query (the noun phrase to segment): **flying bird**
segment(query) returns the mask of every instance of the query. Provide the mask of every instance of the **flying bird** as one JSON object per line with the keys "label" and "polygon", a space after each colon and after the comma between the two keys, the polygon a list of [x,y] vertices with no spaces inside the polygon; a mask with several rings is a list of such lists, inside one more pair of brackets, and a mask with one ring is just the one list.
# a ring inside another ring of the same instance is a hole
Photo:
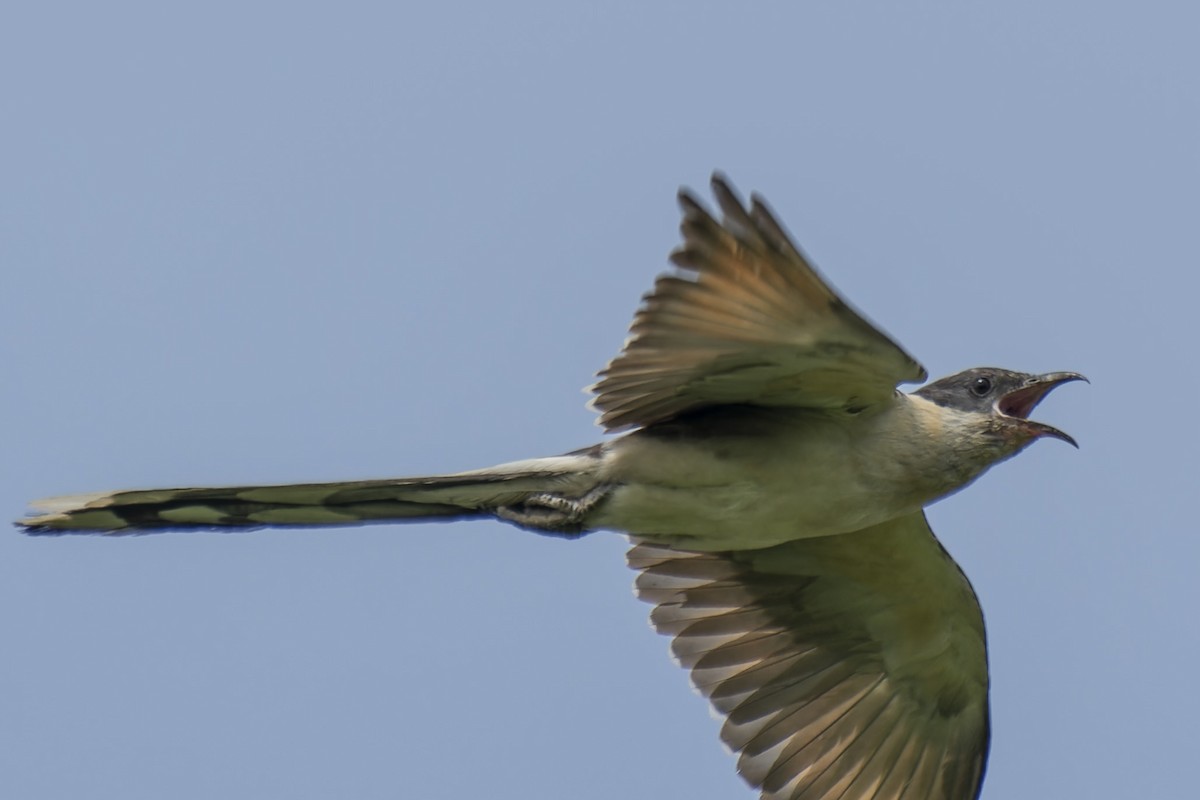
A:
{"label": "flying bird", "polygon": [[896,386],[927,380],[925,368],[855,310],[824,280],[758,195],[747,206],[719,173],[711,179],[719,216],[686,189],[680,192],[682,243],[635,315],[627,340],[591,388],[600,425],[615,436],[584,450],[450,475],[294,485],[136,490],[52,498],[33,503],[38,512],[17,523],[28,534],[92,533],[111,536],[169,530],[352,525],[371,522],[495,518],[543,534],[572,537],[603,529],[628,534],[638,596],[653,604],[652,624],[671,637],[673,654],[724,720],[720,736],[737,755],[738,773],[767,800],[967,800],[980,794],[989,742],[988,671],[983,615],[968,579],[931,532],[923,510],[1040,438],[1074,439],[1028,416],[1051,389],[1084,376],[1071,372],[1031,374],[990,367],[968,369],[904,394]]}

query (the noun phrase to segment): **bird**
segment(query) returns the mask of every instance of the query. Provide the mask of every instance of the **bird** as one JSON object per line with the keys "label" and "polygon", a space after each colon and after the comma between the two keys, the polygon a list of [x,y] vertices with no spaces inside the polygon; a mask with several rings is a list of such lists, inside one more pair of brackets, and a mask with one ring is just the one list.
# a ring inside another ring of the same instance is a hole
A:
{"label": "bird", "polygon": [[968,800],[981,792],[990,738],[987,647],[983,613],[968,578],[931,531],[924,509],[1040,439],[1076,440],[1029,415],[1055,387],[1087,378],[1076,372],[1025,373],[994,367],[974,367],[904,393],[898,386],[928,380],[923,366],[846,301],[819,272],[757,193],[746,203],[719,171],[710,180],[716,212],[685,187],[679,191],[682,242],[639,306],[620,352],[598,373],[591,402],[608,437],[586,449],[447,475],[327,483],[115,491],[44,499],[17,526],[30,535],[88,533],[110,536],[180,530],[349,525],[431,520],[497,519],[540,534],[573,538],[604,530],[628,535],[637,596],[653,605],[651,623],[672,638],[671,653],[724,722],[719,736],[737,758],[737,772],[765,800]]}

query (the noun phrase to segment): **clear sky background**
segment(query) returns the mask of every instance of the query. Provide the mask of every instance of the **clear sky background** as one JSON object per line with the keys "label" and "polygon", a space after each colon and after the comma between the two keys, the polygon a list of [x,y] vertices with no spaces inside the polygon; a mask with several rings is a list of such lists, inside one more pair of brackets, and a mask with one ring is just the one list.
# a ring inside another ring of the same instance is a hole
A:
{"label": "clear sky background", "polygon": [[[1200,229],[1200,12],[1189,2],[691,3],[38,3],[7,9],[0,24],[0,354],[5,374],[1,509],[15,519],[31,497],[108,488],[347,479],[458,470],[581,447],[601,438],[579,390],[619,347],[635,307],[677,240],[674,191],[724,169],[744,192],[760,191],[841,291],[940,376],[973,365],[1085,372],[1094,382],[1061,388],[1037,415],[1077,436],[1082,450],[1044,441],[930,511],[934,527],[974,582],[990,625],[994,738],[984,798],[1195,797],[1200,529],[1197,523],[1197,236]],[[494,523],[118,538],[0,536],[0,774],[4,796],[32,800],[204,798],[749,798],[706,710],[632,595],[618,535],[559,542]]]}

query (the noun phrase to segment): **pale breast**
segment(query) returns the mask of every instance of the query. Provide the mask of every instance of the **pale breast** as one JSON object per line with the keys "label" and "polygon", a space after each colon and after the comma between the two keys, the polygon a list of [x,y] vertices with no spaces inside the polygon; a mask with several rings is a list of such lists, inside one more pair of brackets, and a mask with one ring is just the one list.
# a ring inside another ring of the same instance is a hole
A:
{"label": "pale breast", "polygon": [[920,466],[894,452],[922,423],[903,400],[894,407],[865,420],[789,409],[748,409],[705,415],[629,435],[611,445],[601,472],[604,480],[614,484],[614,490],[589,518],[589,527],[612,529],[696,550],[744,549],[770,546],[791,540],[854,531],[921,508],[936,488],[928,486]]}

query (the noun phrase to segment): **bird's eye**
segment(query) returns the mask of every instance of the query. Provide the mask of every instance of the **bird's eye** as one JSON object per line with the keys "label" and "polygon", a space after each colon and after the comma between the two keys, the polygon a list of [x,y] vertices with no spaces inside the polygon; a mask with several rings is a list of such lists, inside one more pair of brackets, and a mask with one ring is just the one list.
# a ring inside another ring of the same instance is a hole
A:
{"label": "bird's eye", "polygon": [[986,377],[978,377],[970,384],[970,389],[973,394],[979,397],[985,397],[992,389],[992,381]]}

